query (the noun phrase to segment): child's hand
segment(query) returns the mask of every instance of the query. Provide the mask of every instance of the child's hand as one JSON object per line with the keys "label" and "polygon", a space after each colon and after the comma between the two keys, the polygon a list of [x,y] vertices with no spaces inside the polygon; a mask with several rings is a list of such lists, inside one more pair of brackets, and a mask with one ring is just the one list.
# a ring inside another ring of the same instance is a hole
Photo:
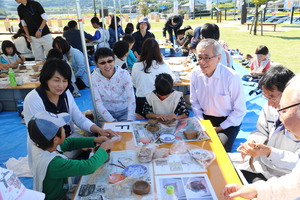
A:
{"label": "child's hand", "polygon": [[108,152],[109,150],[110,152],[113,147],[113,142],[112,144],[111,140],[108,140],[106,141],[100,145],[100,148],[102,148]]}
{"label": "child's hand", "polygon": [[157,119],[161,119],[163,121],[167,121],[170,119],[163,114],[160,114],[156,116]]}
{"label": "child's hand", "polygon": [[23,55],[21,58],[21,62],[19,63],[24,64],[25,60],[25,57]]}
{"label": "child's hand", "polygon": [[100,137],[95,137],[94,140],[94,142],[101,145],[103,143],[109,140],[107,137],[103,136],[98,136]]}
{"label": "child's hand", "polygon": [[177,115],[176,115],[173,113],[169,115],[168,118],[170,120],[175,119],[176,120],[177,119]]}

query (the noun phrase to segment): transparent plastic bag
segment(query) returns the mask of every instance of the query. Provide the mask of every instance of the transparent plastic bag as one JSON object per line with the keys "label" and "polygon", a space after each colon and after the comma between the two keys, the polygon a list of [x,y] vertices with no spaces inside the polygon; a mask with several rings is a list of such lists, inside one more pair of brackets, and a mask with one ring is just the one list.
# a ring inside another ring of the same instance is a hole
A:
{"label": "transparent plastic bag", "polygon": [[144,163],[151,162],[153,158],[153,155],[156,149],[156,145],[154,144],[147,144],[143,145],[140,149],[140,150],[138,154],[138,158],[139,162]]}
{"label": "transparent plastic bag", "polygon": [[202,166],[202,168],[206,168],[214,161],[216,157],[214,153],[214,152],[200,148],[199,146],[187,143],[184,141],[179,141],[175,143],[170,147],[170,154],[182,154],[189,153],[191,157],[195,159],[198,163],[198,164]]}

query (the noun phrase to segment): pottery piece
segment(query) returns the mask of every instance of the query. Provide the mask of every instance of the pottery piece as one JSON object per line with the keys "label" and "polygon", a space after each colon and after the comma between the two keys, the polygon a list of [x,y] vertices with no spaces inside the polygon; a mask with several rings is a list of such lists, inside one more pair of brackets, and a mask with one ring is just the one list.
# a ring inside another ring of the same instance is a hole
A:
{"label": "pottery piece", "polygon": [[151,139],[147,137],[143,137],[139,139],[139,143],[140,142],[144,144],[150,143],[151,141]]}
{"label": "pottery piece", "polygon": [[160,141],[164,143],[173,143],[176,139],[175,135],[169,133],[165,133],[165,134],[160,135]]}
{"label": "pottery piece", "polygon": [[152,121],[149,121],[147,126],[147,130],[153,133],[158,131],[160,129],[158,125],[158,121],[156,120]]}
{"label": "pottery piece", "polygon": [[120,174],[114,173],[112,174],[108,177],[108,182],[112,184],[114,184],[120,181],[124,180],[124,176]]}
{"label": "pottery piece", "polygon": [[27,69],[25,65],[20,65],[19,68],[19,70],[23,70]]}
{"label": "pottery piece", "polygon": [[198,131],[196,130],[185,130],[187,131],[183,131],[183,133],[187,140],[188,139],[193,139],[197,137],[198,135]]}
{"label": "pottery piece", "polygon": [[132,188],[134,193],[140,195],[146,194],[150,192],[150,185],[147,181],[139,180],[140,181],[136,181],[133,185]]}
{"label": "pottery piece", "polygon": [[144,176],[147,172],[148,170],[146,166],[139,164],[132,164],[134,165],[130,165],[124,168],[123,174],[126,176],[135,177],[140,177]]}

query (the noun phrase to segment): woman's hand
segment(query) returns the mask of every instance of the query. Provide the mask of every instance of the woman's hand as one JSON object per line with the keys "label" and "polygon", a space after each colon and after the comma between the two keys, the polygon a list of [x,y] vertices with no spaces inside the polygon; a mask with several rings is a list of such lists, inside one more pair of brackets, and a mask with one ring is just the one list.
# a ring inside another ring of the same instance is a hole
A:
{"label": "woman's hand", "polygon": [[91,126],[90,131],[94,133],[96,133],[100,136],[105,136],[109,138],[113,138],[112,137],[120,135],[120,132],[116,132],[110,129],[107,129],[105,130],[101,128],[94,124],[94,125]]}
{"label": "woman's hand", "polygon": [[102,129],[102,131],[98,132],[99,135],[108,137],[109,138],[110,138],[120,135],[120,132],[117,132],[110,129]]}

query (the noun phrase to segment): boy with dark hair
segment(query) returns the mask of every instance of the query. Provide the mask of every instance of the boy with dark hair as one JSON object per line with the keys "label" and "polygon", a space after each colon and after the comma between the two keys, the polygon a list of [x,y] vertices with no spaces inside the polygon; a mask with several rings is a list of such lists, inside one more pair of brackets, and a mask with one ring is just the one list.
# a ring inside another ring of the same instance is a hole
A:
{"label": "boy with dark hair", "polygon": [[[45,111],[34,115],[35,116],[28,122],[28,130],[29,136],[34,143],[32,146],[32,168],[34,179],[34,190],[35,190],[45,193],[46,197],[45,199],[64,199],[68,190],[68,177],[80,176],[90,174],[96,170],[108,160],[108,153],[112,147],[112,143],[105,136],[97,137],[75,137],[67,138],[63,126],[70,122],[70,115],[66,113],[55,114]],[[94,147],[96,143],[100,144],[100,147],[94,155],[87,160],[69,160],[61,152],[71,151],[77,149]],[[58,150],[58,145],[61,148]]]}
{"label": "boy with dark hair", "polygon": [[122,40],[126,42],[128,42],[129,46],[129,52],[126,60],[127,62],[128,67],[131,72],[134,63],[137,62],[137,59],[132,50],[132,48],[135,43],[135,39],[132,35],[126,34],[126,35],[122,37],[124,38]]}
{"label": "boy with dark hair", "polygon": [[129,70],[128,65],[126,59],[129,53],[129,43],[124,41],[119,41],[115,43],[113,47],[113,51],[116,56],[115,61],[115,65],[121,67],[122,69]]}
{"label": "boy with dark hair", "polygon": [[170,74],[162,73],[156,76],[155,83],[155,90],[146,96],[146,101],[144,106],[143,111],[147,118],[152,119],[161,119],[162,121],[166,121],[174,119],[180,119],[189,117],[189,112],[186,106],[185,100],[184,99],[182,93],[175,90],[173,90],[173,80]]}

